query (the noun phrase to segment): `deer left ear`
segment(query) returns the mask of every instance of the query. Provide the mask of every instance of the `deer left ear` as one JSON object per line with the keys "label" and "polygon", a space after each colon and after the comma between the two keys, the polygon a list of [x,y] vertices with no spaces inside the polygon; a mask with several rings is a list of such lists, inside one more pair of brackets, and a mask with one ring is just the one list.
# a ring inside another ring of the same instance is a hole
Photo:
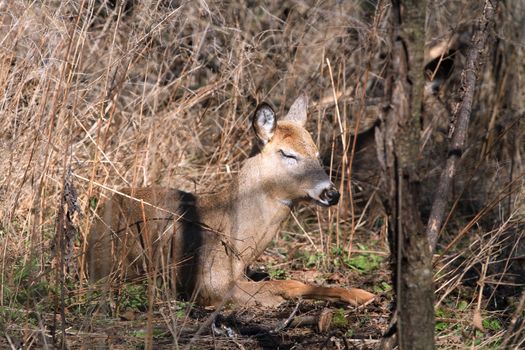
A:
{"label": "deer left ear", "polygon": [[291,121],[303,126],[306,124],[307,118],[308,98],[306,94],[302,93],[294,102],[290,108],[288,114],[282,119],[284,120]]}
{"label": "deer left ear", "polygon": [[276,117],[274,112],[271,106],[266,103],[262,103],[262,104],[258,106],[255,112],[252,123],[257,137],[264,144],[268,143],[273,136],[275,130],[276,124]]}

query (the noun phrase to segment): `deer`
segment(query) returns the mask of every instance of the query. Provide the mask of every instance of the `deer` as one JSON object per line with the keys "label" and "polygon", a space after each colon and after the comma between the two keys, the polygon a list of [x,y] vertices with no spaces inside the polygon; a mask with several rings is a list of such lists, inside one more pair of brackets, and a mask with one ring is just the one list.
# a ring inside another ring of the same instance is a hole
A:
{"label": "deer", "polygon": [[267,102],[258,105],[251,120],[255,137],[253,154],[243,162],[238,172],[224,190],[216,193],[198,195],[176,189],[159,187],[128,188],[118,192],[97,210],[98,214],[88,236],[86,259],[90,284],[106,286],[116,281],[131,280],[143,277],[146,273],[161,274],[179,296],[203,306],[218,306],[226,302],[235,304],[274,307],[290,299],[318,299],[339,302],[356,306],[372,301],[374,295],[362,289],[310,285],[296,280],[270,280],[254,281],[246,277],[246,270],[263,252],[280,230],[281,223],[288,217],[295,206],[303,202],[311,202],[324,207],[337,205],[340,195],[321,163],[317,147],[306,128],[308,99],[304,93],[295,100],[285,117],[278,120],[272,107]]}

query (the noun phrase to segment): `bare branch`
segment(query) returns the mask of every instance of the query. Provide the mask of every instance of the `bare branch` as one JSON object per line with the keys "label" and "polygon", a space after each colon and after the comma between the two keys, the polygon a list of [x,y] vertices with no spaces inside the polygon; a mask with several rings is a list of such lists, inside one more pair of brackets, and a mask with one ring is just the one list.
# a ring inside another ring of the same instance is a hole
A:
{"label": "bare branch", "polygon": [[486,0],[483,13],[473,34],[472,42],[467,54],[467,61],[466,66],[462,74],[462,96],[455,110],[449,131],[451,137],[446,164],[441,174],[440,180],[436,191],[426,231],[431,250],[434,251],[439,233],[443,222],[452,180],[456,172],[458,161],[462,155],[467,135],[477,78],[477,73],[483,59],[496,8],[498,1]]}

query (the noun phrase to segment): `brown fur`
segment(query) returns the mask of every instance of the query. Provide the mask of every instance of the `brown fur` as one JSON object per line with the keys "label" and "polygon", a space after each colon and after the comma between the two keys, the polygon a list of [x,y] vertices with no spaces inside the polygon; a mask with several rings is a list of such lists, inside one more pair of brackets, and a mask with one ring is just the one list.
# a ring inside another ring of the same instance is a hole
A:
{"label": "brown fur", "polygon": [[[306,118],[306,99],[303,95],[296,101],[283,121],[275,122],[272,109],[267,106],[262,116],[259,108],[254,121],[256,133],[263,145],[259,153],[245,161],[238,175],[222,193],[199,196],[173,189],[163,188],[149,188],[127,189],[114,196],[101,208],[88,240],[87,261],[90,280],[109,286],[113,281],[128,280],[142,277],[147,273],[162,276],[178,293],[203,305],[215,305],[228,300],[241,304],[250,303],[273,306],[287,299],[298,297],[337,300],[355,305],[371,300],[373,295],[363,290],[309,286],[297,281],[274,281],[252,282],[244,277],[246,267],[260,256],[279,230],[281,223],[289,214],[292,206],[301,201],[313,200],[329,206],[340,197],[319,162],[316,146],[303,126]],[[286,157],[281,151],[294,154],[298,161]]]}

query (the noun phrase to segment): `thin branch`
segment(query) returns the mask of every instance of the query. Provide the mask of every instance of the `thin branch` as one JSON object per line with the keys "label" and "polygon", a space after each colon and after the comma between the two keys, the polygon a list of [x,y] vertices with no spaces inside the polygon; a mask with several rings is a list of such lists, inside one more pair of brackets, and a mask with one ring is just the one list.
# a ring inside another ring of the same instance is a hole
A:
{"label": "thin branch", "polygon": [[472,42],[467,54],[467,61],[466,66],[462,74],[462,96],[458,106],[456,107],[450,127],[449,134],[451,137],[446,164],[442,172],[436,192],[427,226],[426,232],[432,252],[434,251],[437,241],[438,235],[442,227],[453,177],[455,176],[458,160],[461,158],[466,140],[471,113],[477,78],[478,69],[481,65],[492,24],[498,0],[486,0],[485,3],[483,14],[479,20],[477,27],[473,35]]}

